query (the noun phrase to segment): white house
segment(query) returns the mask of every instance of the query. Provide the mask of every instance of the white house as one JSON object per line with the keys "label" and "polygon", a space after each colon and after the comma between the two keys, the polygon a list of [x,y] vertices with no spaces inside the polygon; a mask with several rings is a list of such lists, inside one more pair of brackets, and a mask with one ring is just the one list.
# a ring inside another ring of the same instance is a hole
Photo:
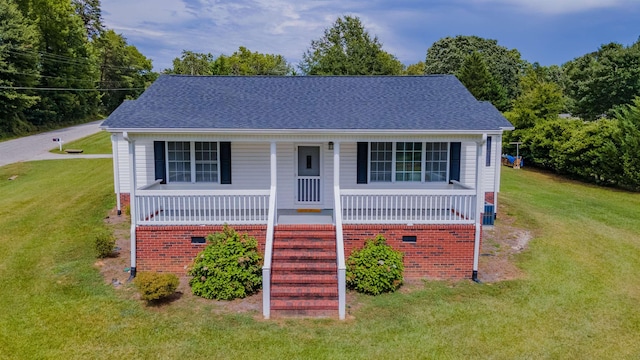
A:
{"label": "white house", "polygon": [[477,278],[481,228],[485,202],[495,206],[499,189],[502,132],[514,128],[491,104],[477,101],[454,76],[266,77],[209,77],[163,75],[136,100],[123,103],[101,126],[112,134],[115,179],[118,207],[131,206],[131,260],[132,276],[138,270],[182,272],[204,245],[203,237],[227,224],[256,237],[264,254],[263,283],[264,316],[268,318],[272,311],[336,311],[342,319],[345,314],[345,257],[367,239],[383,233],[389,244],[404,252],[405,277],[449,278]]}

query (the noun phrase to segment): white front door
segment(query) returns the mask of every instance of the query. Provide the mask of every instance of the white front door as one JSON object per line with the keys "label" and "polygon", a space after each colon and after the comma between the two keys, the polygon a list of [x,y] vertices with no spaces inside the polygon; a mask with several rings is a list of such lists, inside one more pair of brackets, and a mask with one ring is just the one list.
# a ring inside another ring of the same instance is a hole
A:
{"label": "white front door", "polygon": [[298,146],[297,151],[297,173],[296,178],[297,188],[296,199],[298,203],[313,204],[318,204],[322,201],[321,180],[321,171],[320,146]]}

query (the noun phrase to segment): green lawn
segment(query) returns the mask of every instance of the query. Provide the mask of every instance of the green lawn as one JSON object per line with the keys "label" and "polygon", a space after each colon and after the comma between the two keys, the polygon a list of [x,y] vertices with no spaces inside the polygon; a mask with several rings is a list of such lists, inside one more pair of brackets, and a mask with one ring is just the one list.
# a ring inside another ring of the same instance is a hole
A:
{"label": "green lawn", "polygon": [[112,154],[112,148],[110,140],[110,133],[103,131],[102,131],[78,140],[67,143],[63,143],[63,151],[59,151],[59,147],[54,148],[49,152],[60,154],[65,154],[65,149],[82,149],[84,154]]}
{"label": "green lawn", "polygon": [[[94,264],[92,235],[104,226],[102,220],[114,203],[111,159],[75,159],[23,163],[0,167],[0,314],[0,358],[67,359],[73,358],[138,359],[176,358],[283,359],[297,358],[344,359],[486,358],[503,359],[538,358],[638,359],[640,351],[640,195],[574,183],[556,177],[527,170],[504,169],[501,200],[518,225],[533,230],[535,237],[528,250],[515,259],[525,274],[524,279],[492,284],[428,282],[418,291],[373,297],[357,296],[362,304],[347,321],[320,319],[265,321],[256,319],[256,314],[219,313],[215,303],[185,298],[160,308],[147,307],[105,284]],[[14,182],[5,180],[12,175],[20,175]]]}

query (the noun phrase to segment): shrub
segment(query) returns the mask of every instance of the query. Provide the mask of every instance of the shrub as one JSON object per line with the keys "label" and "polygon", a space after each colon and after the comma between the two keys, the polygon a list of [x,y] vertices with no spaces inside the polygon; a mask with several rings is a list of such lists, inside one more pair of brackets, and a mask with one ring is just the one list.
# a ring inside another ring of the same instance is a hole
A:
{"label": "shrub", "polygon": [[256,239],[245,234],[239,234],[232,228],[225,226],[222,232],[209,235],[206,240],[210,243],[205,249],[197,255],[188,274],[194,277],[189,281],[194,294],[208,299],[229,300],[237,298],[243,298],[256,292],[261,288],[262,280],[261,268],[262,262]]}
{"label": "shrub", "polygon": [[381,234],[374,239],[367,240],[363,248],[353,252],[347,261],[346,282],[348,287],[362,293],[373,295],[377,295],[387,292],[393,292],[399,288],[402,284],[404,267],[403,264],[403,254],[393,249],[387,244],[385,239]]}
{"label": "shrub", "polygon": [[175,274],[169,273],[139,272],[134,279],[134,283],[141,295],[141,298],[149,302],[154,301],[162,300],[174,294],[179,284],[179,279]]}
{"label": "shrub", "polygon": [[98,258],[104,258],[112,256],[114,252],[116,241],[115,237],[110,233],[106,232],[102,232],[97,234],[95,238],[95,246]]}

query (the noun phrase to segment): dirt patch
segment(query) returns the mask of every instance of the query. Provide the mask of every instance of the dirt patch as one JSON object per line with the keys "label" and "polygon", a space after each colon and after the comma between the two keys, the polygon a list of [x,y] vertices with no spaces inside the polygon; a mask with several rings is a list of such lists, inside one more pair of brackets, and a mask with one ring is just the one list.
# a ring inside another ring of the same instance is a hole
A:
{"label": "dirt patch", "polygon": [[514,256],[527,248],[529,242],[533,236],[530,231],[514,226],[515,218],[511,217],[506,214],[506,210],[501,208],[498,213],[498,217],[494,226],[484,227],[482,245],[480,251],[478,278],[483,282],[494,282],[519,278],[523,276],[522,271],[515,265]]}

